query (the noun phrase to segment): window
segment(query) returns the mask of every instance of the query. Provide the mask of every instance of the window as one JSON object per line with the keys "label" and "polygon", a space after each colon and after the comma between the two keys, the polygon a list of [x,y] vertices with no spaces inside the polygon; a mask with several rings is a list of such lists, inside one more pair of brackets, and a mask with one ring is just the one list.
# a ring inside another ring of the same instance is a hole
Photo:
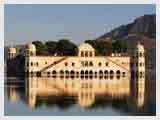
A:
{"label": "window", "polygon": [[84,66],[84,61],[81,61],[81,65]]}
{"label": "window", "polygon": [[68,66],[68,64],[69,63],[65,62],[65,66]]}
{"label": "window", "polygon": [[102,64],[100,61],[98,65],[101,66]]}
{"label": "window", "polygon": [[85,66],[88,66],[88,61],[85,61]]}
{"label": "window", "polygon": [[85,53],[85,57],[88,57],[88,52],[86,51]]}
{"label": "window", "polygon": [[106,66],[108,66],[108,62],[106,62]]}
{"label": "window", "polygon": [[84,52],[82,51],[81,53],[81,57],[84,57]]}
{"label": "window", "polygon": [[139,56],[140,54],[140,57],[142,57],[142,53],[140,52]]}
{"label": "window", "polygon": [[38,62],[36,64],[38,67]]}
{"label": "window", "polygon": [[47,64],[47,62],[44,63]]}
{"label": "window", "polygon": [[142,63],[140,61],[140,66],[142,66]]}
{"label": "window", "polygon": [[92,52],[90,52],[90,57],[92,57]]}
{"label": "window", "polygon": [[72,66],[74,66],[76,64],[72,62]]}
{"label": "window", "polygon": [[91,60],[89,63],[89,66],[93,66],[93,62]]}
{"label": "window", "polygon": [[31,66],[33,66],[33,62],[31,62]]}
{"label": "window", "polygon": [[125,77],[125,72],[124,73],[123,71],[122,76]]}

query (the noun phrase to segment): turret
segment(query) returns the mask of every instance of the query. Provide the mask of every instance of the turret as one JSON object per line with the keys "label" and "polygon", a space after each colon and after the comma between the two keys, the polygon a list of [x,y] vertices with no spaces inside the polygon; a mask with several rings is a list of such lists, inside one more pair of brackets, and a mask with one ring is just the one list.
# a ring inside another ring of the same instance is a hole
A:
{"label": "turret", "polygon": [[145,54],[144,47],[139,41],[138,44],[137,43],[136,48],[134,54],[134,69],[135,77],[134,81],[135,89],[135,94],[138,107],[142,107],[144,104],[145,87],[145,57],[144,52]]}
{"label": "turret", "polygon": [[33,59],[34,61],[33,57],[31,60],[31,57],[36,56],[36,48],[34,44],[30,43],[27,45],[26,44],[25,57],[25,72],[27,73],[31,73],[29,72],[33,70],[30,69],[31,65],[32,67],[34,62]]}
{"label": "turret", "polygon": [[11,46],[8,50],[8,60],[11,60],[15,58],[16,56],[16,48],[12,47]]}

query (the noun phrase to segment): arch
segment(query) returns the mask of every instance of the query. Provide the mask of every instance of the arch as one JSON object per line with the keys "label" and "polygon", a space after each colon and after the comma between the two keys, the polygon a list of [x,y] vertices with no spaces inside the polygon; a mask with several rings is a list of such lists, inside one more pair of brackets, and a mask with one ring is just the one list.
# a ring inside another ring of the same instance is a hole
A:
{"label": "arch", "polygon": [[33,62],[29,63],[32,65],[30,66],[33,66]]}
{"label": "arch", "polygon": [[139,56],[142,57],[143,55],[142,51],[141,53],[140,51]]}
{"label": "arch", "polygon": [[47,72],[47,76],[50,77],[50,72]]}
{"label": "arch", "polygon": [[54,70],[53,69],[52,74],[56,74],[56,71]]}
{"label": "arch", "polygon": [[67,74],[69,74],[69,71],[67,70],[64,72]]}
{"label": "arch", "polygon": [[88,74],[88,70],[87,71],[86,69],[85,74]]}
{"label": "arch", "polygon": [[93,62],[91,60],[89,63],[89,66],[93,66]]}
{"label": "arch", "polygon": [[84,74],[84,72],[85,71],[81,70],[81,74]]}
{"label": "arch", "polygon": [[99,72],[100,75],[103,75],[103,71],[101,69]]}
{"label": "arch", "polygon": [[104,73],[106,75],[108,75],[108,70],[105,70]]}
{"label": "arch", "polygon": [[93,75],[93,71],[91,69],[89,72],[90,75]]}
{"label": "arch", "polygon": [[98,64],[100,68],[102,65],[102,63],[100,62]]}
{"label": "arch", "polygon": [[116,73],[118,75],[120,75],[120,70],[117,70]]}
{"label": "arch", "polygon": [[64,74],[64,71],[62,70],[58,73],[63,74]]}
{"label": "arch", "polygon": [[[122,77],[125,77],[125,74],[127,73],[123,72],[122,73]],[[138,75],[138,74],[137,73],[137,75]]]}
{"label": "arch", "polygon": [[108,77],[108,70],[105,70],[104,73],[104,78],[107,79]]}
{"label": "arch", "polygon": [[114,75],[114,71],[112,70],[110,70],[110,79],[113,79]]}
{"label": "arch", "polygon": [[92,51],[90,51],[89,54],[90,57],[92,57]]}
{"label": "arch", "polygon": [[81,51],[81,57],[84,57],[84,51]]}
{"label": "arch", "polygon": [[120,70],[117,70],[116,73],[117,80],[118,79],[120,78]]}
{"label": "arch", "polygon": [[75,71],[74,73],[74,70],[71,70],[70,74],[73,75],[74,75]]}
{"label": "arch", "polygon": [[88,51],[85,51],[85,57],[88,57]]}

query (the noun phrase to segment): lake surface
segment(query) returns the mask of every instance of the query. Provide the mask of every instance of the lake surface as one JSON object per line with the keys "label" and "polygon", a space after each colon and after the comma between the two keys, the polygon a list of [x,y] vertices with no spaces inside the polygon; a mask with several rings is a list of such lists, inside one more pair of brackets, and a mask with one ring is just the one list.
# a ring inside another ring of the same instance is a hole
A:
{"label": "lake surface", "polygon": [[[12,116],[66,116],[119,116],[140,115],[156,115],[155,88],[155,81],[152,80],[146,81],[144,106],[139,108],[136,104],[132,101],[134,96],[129,96],[124,98],[118,99],[113,99],[109,96],[102,94],[95,97],[94,101],[94,103],[92,99],[87,100],[86,99],[85,104],[89,105],[87,107],[80,104],[79,103],[77,97],[70,95],[64,95],[50,94],[48,93],[53,93],[53,92],[49,85],[47,88],[47,94],[42,92],[40,96],[40,93],[36,100],[36,103],[33,107],[33,100],[31,100],[31,106],[28,102],[28,94],[29,88],[25,87],[27,83],[24,81],[31,79],[33,82],[33,78],[13,77],[6,77],[5,82],[5,97],[4,99],[5,115]],[[34,84],[39,84],[37,85],[44,86],[42,85],[49,83],[45,81],[56,81],[52,78],[50,78],[50,80],[46,78],[36,78],[37,83],[32,83],[34,87]],[[46,91],[43,88],[42,86],[42,90],[42,91]],[[89,103],[92,101],[92,104]],[[41,83],[39,82],[42,81]],[[33,97],[32,95],[31,98]],[[92,95],[91,98],[93,97]]]}

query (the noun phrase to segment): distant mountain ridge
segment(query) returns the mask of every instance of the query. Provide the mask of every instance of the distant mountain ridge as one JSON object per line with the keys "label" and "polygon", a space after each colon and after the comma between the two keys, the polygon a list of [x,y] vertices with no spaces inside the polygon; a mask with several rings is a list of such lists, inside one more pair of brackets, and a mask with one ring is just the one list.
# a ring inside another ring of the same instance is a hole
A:
{"label": "distant mountain ridge", "polygon": [[154,14],[150,15],[146,15],[139,17],[132,22],[132,23],[125,25],[121,25],[121,26],[116,28],[105,34],[97,38],[97,40],[104,40],[108,38],[112,38],[113,42],[118,39],[123,39],[123,38],[128,36],[131,35],[140,35],[150,38],[155,38],[156,36],[156,15]]}

